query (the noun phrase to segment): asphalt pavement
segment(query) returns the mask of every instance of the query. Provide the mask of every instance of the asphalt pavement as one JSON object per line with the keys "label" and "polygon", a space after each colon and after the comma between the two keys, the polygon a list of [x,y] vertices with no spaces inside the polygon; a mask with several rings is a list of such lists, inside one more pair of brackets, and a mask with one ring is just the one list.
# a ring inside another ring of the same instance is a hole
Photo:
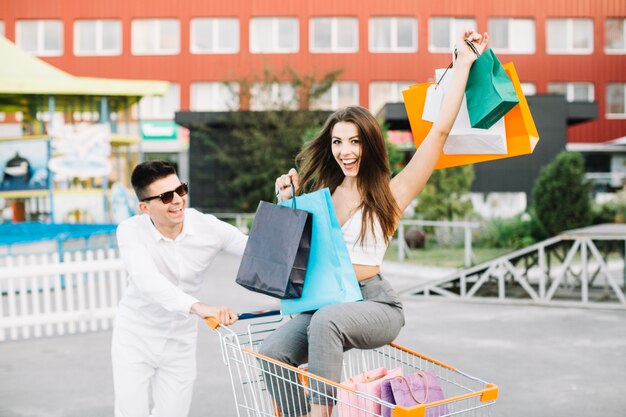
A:
{"label": "asphalt pavement", "polygon": [[[453,366],[468,374],[499,385],[499,397],[491,415],[500,417],[535,416],[572,417],[622,417],[626,412],[626,311],[535,306],[468,303],[408,297],[403,298],[407,322],[396,342]],[[108,417],[113,415],[113,395],[109,348],[112,334],[108,331],[56,337],[0,342],[0,417]],[[221,358],[218,335],[201,323],[198,348],[198,374],[190,417],[224,416],[233,417],[236,413],[228,371]],[[212,266],[212,277],[204,286],[202,299],[208,303],[227,304],[240,312],[276,307],[277,303],[270,298],[247,291],[233,282],[239,260],[222,254]],[[385,262],[383,271],[394,287],[400,291],[425,280],[437,278],[450,271]]]}

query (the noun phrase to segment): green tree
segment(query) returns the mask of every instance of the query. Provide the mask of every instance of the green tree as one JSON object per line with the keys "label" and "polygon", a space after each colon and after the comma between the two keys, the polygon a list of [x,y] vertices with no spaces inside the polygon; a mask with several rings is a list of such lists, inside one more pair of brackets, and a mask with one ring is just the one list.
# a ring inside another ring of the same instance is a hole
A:
{"label": "green tree", "polygon": [[533,208],[536,214],[538,222],[548,235],[554,235],[563,231],[586,226],[590,224],[592,218],[590,185],[585,179],[584,159],[580,153],[570,152],[561,152],[554,161],[542,168],[539,176],[534,185],[532,192]]}
{"label": "green tree", "polygon": [[[212,183],[217,197],[211,201],[211,209],[232,210],[248,212],[254,211],[260,200],[272,201],[274,197],[274,183],[276,178],[294,165],[294,160],[304,141],[312,137],[321,127],[330,112],[307,110],[312,101],[328,91],[341,72],[334,71],[319,77],[313,74],[299,75],[289,67],[277,74],[266,68],[260,78],[249,78],[237,80],[241,90],[241,101],[249,100],[250,86],[255,85],[263,102],[263,107],[271,110],[259,111],[234,111],[224,114],[222,123],[213,128],[202,127],[193,137],[201,141],[204,149],[203,155],[191,155],[191,158],[202,158],[202,166],[213,167],[206,175],[206,180]],[[275,94],[277,83],[284,82],[285,76],[296,93],[296,96]]]}
{"label": "green tree", "polygon": [[385,141],[389,164],[392,173],[392,177],[398,174],[404,167],[404,152],[396,145],[390,141],[388,133],[389,131],[388,127],[383,120],[379,119],[378,121],[380,125]]}
{"label": "green tree", "polygon": [[418,197],[418,203],[416,208],[416,212],[419,216],[429,220],[451,220],[465,218],[472,210],[472,206],[471,201],[467,198],[474,178],[474,172],[472,164],[463,166],[447,168],[434,171],[428,182]]}

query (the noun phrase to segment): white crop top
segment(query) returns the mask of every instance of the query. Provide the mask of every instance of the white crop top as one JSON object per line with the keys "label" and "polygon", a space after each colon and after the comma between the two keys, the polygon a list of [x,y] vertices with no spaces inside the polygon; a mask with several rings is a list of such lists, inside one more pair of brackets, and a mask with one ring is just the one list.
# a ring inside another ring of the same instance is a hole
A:
{"label": "white crop top", "polygon": [[351,261],[354,264],[378,266],[382,264],[383,258],[386,251],[387,247],[381,227],[378,221],[375,221],[374,226],[375,240],[371,230],[366,233],[364,242],[359,241],[361,229],[363,211],[361,207],[347,220],[341,228]]}

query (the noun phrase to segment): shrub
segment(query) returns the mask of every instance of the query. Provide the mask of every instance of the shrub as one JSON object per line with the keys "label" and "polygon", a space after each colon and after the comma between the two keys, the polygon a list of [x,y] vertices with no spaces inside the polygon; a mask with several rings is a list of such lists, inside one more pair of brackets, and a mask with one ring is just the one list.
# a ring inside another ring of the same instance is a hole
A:
{"label": "shrub", "polygon": [[533,229],[532,224],[533,220],[529,214],[522,214],[512,218],[502,219],[493,219],[483,228],[482,239],[479,240],[479,244],[490,247],[503,248],[520,248],[534,244],[536,240],[532,233]]}
{"label": "shrub", "polygon": [[586,226],[591,223],[591,210],[590,185],[585,179],[584,160],[580,153],[566,152],[561,152],[555,160],[542,169],[532,191],[533,208],[541,225],[549,235],[555,235],[563,231]]}

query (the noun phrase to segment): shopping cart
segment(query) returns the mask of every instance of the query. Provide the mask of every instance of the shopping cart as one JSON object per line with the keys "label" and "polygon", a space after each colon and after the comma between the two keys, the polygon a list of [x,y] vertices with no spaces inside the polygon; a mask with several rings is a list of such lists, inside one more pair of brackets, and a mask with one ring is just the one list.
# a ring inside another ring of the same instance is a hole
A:
{"label": "shopping cart", "polygon": [[[366,371],[382,367],[389,369],[401,367],[404,375],[422,371],[432,371],[437,375],[445,396],[445,400],[409,407],[395,406],[365,393],[353,390],[338,383],[322,378],[307,371],[305,367],[296,368],[258,353],[258,347],[268,335],[284,321],[278,310],[241,314],[240,319],[251,319],[243,332],[238,333],[228,327],[222,326],[212,318],[206,319],[207,324],[219,334],[223,360],[228,369],[239,416],[282,416],[277,403],[292,410],[307,404],[312,393],[316,391],[326,404],[332,405],[332,417],[404,417],[489,416],[498,395],[497,386],[466,374],[451,366],[392,343],[377,349],[365,350],[352,349],[344,354],[342,380]],[[274,390],[274,396],[270,395],[271,384],[281,386]]]}

